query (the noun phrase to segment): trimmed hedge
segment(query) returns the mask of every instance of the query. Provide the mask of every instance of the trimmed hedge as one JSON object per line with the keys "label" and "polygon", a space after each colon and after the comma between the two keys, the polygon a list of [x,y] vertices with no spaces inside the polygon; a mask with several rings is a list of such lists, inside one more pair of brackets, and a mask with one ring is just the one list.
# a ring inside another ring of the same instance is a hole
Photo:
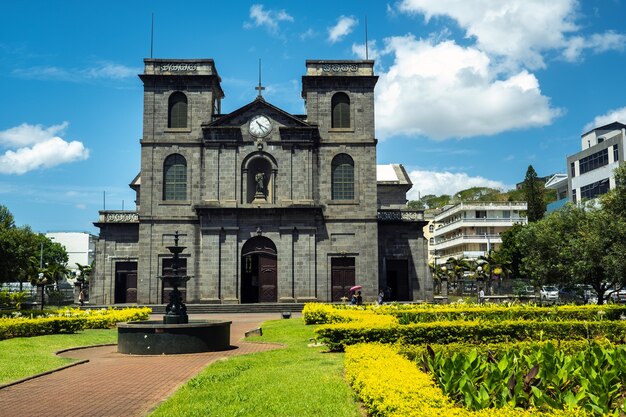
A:
{"label": "trimmed hedge", "polygon": [[[478,344],[458,343],[458,342],[446,344],[439,343],[414,345],[406,344],[396,344],[395,347],[401,355],[413,361],[417,361],[421,363],[422,359],[428,352],[428,345],[434,352],[441,352],[446,356],[451,356],[454,354],[461,354],[466,355],[475,349],[481,356],[490,353],[494,356],[498,356],[500,353],[512,350],[523,351],[534,351],[548,344],[555,346],[562,352],[566,354],[574,354],[586,350],[590,345],[590,340],[542,340],[540,341],[532,340],[530,341],[518,341],[495,343],[484,343]],[[592,342],[604,347],[614,347],[617,346],[606,339],[596,339]]]}
{"label": "trimmed hedge", "polygon": [[605,338],[612,342],[624,342],[626,335],[626,323],[619,321],[571,321],[555,322],[518,320],[514,321],[492,322],[464,321],[424,323],[415,323],[407,325],[383,325],[371,324],[365,321],[324,325],[314,329],[321,341],[327,344],[330,350],[343,351],[346,346],[366,342],[418,344],[423,343],[452,343],[456,342],[475,343],[492,343],[544,339],[567,340]]}
{"label": "trimmed hedge", "polygon": [[81,330],[85,328],[87,321],[86,317],[63,317],[58,316],[54,317],[43,317],[32,319],[23,320],[17,319],[6,319],[0,320],[0,340],[17,337],[28,337],[51,334],[68,333],[73,333]]}
{"label": "trimmed hedge", "polygon": [[549,417],[584,417],[589,415],[580,409],[562,410],[518,410],[507,407],[495,409],[484,409],[477,411],[470,411],[455,406],[440,390],[429,375],[421,371],[410,361],[397,354],[393,348],[378,344],[360,344],[346,348],[345,361],[346,377],[370,415],[380,417]]}
{"label": "trimmed hedge", "polygon": [[409,310],[395,310],[383,308],[375,311],[379,314],[389,314],[395,316],[401,324],[424,322],[466,320],[487,320],[491,321],[522,320],[563,321],[578,320],[592,321],[607,320],[619,320],[626,315],[626,305],[612,305],[600,306],[596,305],[545,307],[531,305],[527,306],[517,305],[511,306],[487,305],[485,306],[466,306],[462,309],[455,307],[424,308]]}
{"label": "trimmed hedge", "polygon": [[115,327],[116,323],[130,321],[147,320],[151,311],[149,307],[137,308],[89,310],[69,309],[58,310],[55,314],[44,317],[29,317],[21,315],[8,318],[0,318],[0,340],[16,337],[28,337],[48,334],[67,333],[73,333],[85,329],[101,329]]}
{"label": "trimmed hedge", "polygon": [[514,304],[510,305],[491,304],[479,305],[461,303],[444,305],[417,304],[405,305],[392,304],[380,306],[372,305],[357,306],[315,303],[307,303],[303,310],[303,317],[306,324],[324,324],[354,321],[371,314],[396,317],[399,323],[404,324],[423,322],[488,320],[489,321],[524,320],[561,321],[582,320],[594,321],[609,320],[619,320],[626,317],[626,305],[590,305],[578,306],[572,305],[545,307],[533,305]]}

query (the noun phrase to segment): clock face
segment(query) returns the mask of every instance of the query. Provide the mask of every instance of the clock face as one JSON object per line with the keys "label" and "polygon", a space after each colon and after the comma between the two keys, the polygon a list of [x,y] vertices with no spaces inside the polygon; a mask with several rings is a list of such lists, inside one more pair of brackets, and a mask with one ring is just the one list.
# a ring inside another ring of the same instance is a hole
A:
{"label": "clock face", "polygon": [[262,115],[257,115],[252,118],[249,123],[249,130],[250,134],[256,137],[264,137],[268,135],[272,130],[272,126],[270,120],[266,116]]}

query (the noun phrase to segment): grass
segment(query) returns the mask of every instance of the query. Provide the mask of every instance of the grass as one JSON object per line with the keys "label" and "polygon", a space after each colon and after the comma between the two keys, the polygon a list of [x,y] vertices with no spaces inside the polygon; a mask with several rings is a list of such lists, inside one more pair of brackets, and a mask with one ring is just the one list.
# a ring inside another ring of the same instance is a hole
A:
{"label": "grass", "polygon": [[15,338],[0,341],[0,384],[7,383],[53,369],[76,361],[75,360],[57,357],[54,352],[69,348],[112,343],[117,343],[117,329],[97,329],[87,330],[74,334],[64,334],[40,336],[27,338]]}
{"label": "grass", "polygon": [[264,342],[278,342],[285,345],[284,349],[234,357],[211,365],[181,388],[169,399],[157,408],[151,417],[200,416],[254,417],[265,416],[287,417],[294,416],[336,417],[349,416],[360,417],[362,413],[352,391],[343,379],[343,354],[324,353],[324,347],[308,347],[309,339],[314,336],[313,326],[306,326],[300,318],[267,322],[263,326],[263,336],[250,340]]}

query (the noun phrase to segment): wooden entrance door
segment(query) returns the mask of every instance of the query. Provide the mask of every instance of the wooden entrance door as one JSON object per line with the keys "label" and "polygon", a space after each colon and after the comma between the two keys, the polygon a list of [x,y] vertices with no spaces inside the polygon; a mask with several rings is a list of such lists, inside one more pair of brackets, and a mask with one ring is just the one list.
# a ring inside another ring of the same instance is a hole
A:
{"label": "wooden entrance door", "polygon": [[277,302],[277,262],[276,257],[265,254],[258,254],[259,263],[259,302]]}
{"label": "wooden entrance door", "polygon": [[277,254],[276,247],[270,239],[262,236],[257,236],[247,241],[242,248],[242,263],[240,297],[241,303],[276,302],[278,297],[277,278]]}
{"label": "wooden entrance door", "polygon": [[137,303],[137,262],[117,262],[115,265],[115,284],[114,303]]}
{"label": "wooden entrance door", "polygon": [[349,257],[343,258],[331,258],[331,297],[332,301],[341,301],[341,297],[349,297],[349,289],[355,285],[355,258]]}
{"label": "wooden entrance door", "polygon": [[392,260],[386,259],[386,269],[387,285],[391,290],[391,301],[411,301],[411,297],[409,289],[408,260],[404,259],[398,259]]}

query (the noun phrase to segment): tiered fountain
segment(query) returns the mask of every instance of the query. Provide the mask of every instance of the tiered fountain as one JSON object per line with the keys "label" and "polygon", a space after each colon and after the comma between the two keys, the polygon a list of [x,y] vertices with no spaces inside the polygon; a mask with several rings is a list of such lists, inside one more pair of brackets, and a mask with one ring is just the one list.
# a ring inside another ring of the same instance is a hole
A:
{"label": "tiered fountain", "polygon": [[179,257],[186,247],[178,245],[179,236],[177,231],[174,236],[175,245],[166,247],[172,254],[172,274],[157,277],[163,281],[163,286],[173,288],[170,294],[170,300],[166,307],[166,313],[161,321],[143,321],[122,323],[118,324],[118,353],[151,355],[191,353],[226,350],[230,349],[230,321],[189,321],[186,309],[179,287],[193,277],[186,275],[180,275]]}

